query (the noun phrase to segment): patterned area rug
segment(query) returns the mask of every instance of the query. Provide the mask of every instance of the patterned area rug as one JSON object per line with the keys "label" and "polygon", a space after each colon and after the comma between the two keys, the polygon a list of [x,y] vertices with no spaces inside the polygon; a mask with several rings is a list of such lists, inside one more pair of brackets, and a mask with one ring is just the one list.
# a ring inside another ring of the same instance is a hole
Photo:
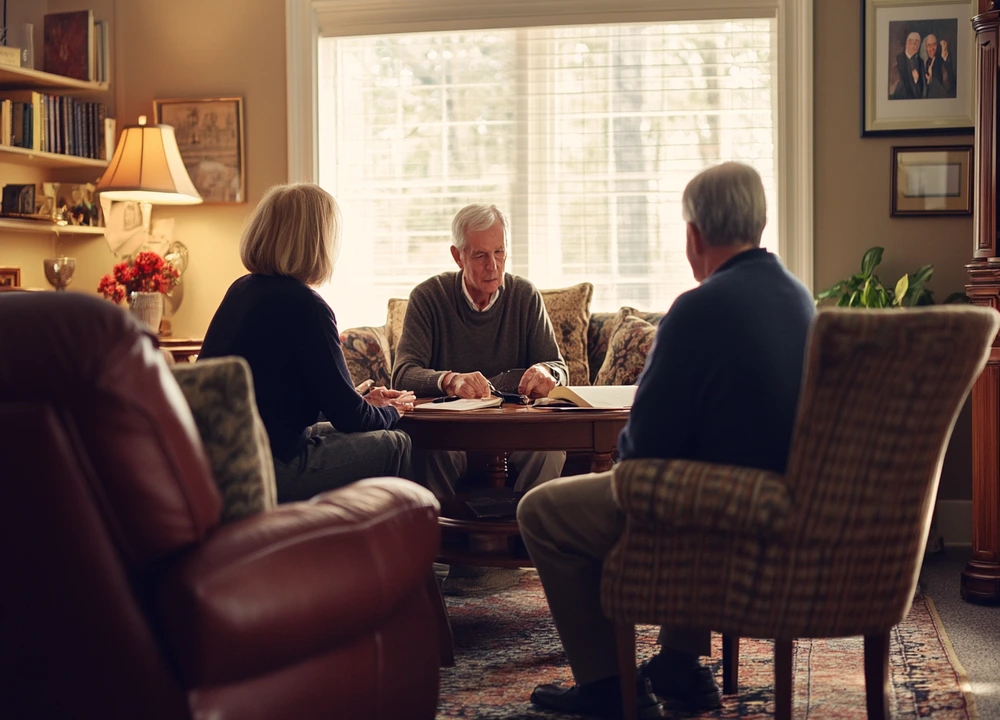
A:
{"label": "patterned area rug", "polygon": [[[516,720],[533,718],[566,719],[576,716],[542,712],[527,702],[534,685],[547,682],[573,683],[536,574],[522,576],[519,584],[496,595],[447,599],[455,639],[456,667],[443,669],[438,719]],[[890,668],[893,691],[891,715],[895,720],[931,717],[935,720],[974,720],[978,718],[963,670],[956,659],[930,599],[918,595],[907,618],[892,631]],[[863,671],[863,640],[858,638],[796,642],[794,660],[794,718],[866,719]],[[742,639],[740,651],[740,694],[725,697],[722,710],[700,716],[707,718],[768,718],[773,716],[773,645],[767,641]],[[640,660],[655,652],[655,627],[640,626],[637,643]],[[721,685],[721,637],[714,634],[712,664]]]}

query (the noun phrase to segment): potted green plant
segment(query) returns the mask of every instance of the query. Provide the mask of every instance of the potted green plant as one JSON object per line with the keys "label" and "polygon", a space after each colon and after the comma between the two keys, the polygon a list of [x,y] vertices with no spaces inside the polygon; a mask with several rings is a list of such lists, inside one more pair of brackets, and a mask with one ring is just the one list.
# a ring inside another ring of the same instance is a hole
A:
{"label": "potted green plant", "polygon": [[[934,304],[933,293],[924,286],[933,275],[934,266],[929,264],[921,267],[913,273],[903,275],[892,288],[885,286],[875,272],[883,257],[884,248],[875,246],[866,251],[862,259],[861,272],[839,281],[816,296],[817,305],[823,301],[836,299],[835,306],[840,307],[881,308],[906,307]],[[967,296],[963,293],[958,292],[950,294],[944,303],[968,302]]]}

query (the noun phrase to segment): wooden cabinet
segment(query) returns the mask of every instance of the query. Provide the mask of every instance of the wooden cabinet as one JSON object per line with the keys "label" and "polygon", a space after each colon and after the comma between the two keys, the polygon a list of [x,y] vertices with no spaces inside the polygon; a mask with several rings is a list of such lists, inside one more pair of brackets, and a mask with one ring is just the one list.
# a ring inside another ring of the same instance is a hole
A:
{"label": "wooden cabinet", "polygon": [[[967,265],[968,279],[966,291],[974,304],[1000,310],[1000,256],[997,232],[997,165],[998,75],[1000,32],[1000,3],[995,0],[980,0],[979,13],[973,20],[977,47],[978,81],[976,107],[974,218],[975,235],[972,262]],[[973,548],[971,557],[962,573],[961,592],[964,599],[987,602],[1000,601],[1000,341],[995,340],[987,365],[972,391]]]}
{"label": "wooden cabinet", "polygon": [[191,362],[195,360],[200,352],[203,340],[200,338],[184,338],[163,337],[159,338],[159,346],[170,354],[175,362]]}

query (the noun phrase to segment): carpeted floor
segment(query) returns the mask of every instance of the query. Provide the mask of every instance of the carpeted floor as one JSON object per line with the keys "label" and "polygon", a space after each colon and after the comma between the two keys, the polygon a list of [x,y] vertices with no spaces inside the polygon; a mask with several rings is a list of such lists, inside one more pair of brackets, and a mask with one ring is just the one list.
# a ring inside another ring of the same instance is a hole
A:
{"label": "carpeted floor", "polygon": [[927,557],[924,561],[920,577],[922,591],[933,599],[958,658],[966,671],[980,716],[985,720],[1000,719],[1000,605],[981,605],[964,601],[960,595],[961,572],[971,554],[971,547],[946,548],[945,552]]}
{"label": "carpeted floor", "polygon": [[[537,576],[532,573],[524,576],[517,586],[498,594],[476,598],[448,598],[449,612],[455,637],[456,667],[443,669],[438,720],[567,718],[571,716],[540,712],[527,701],[533,686],[546,682],[572,682]],[[898,719],[932,717],[936,720],[974,720],[978,717],[971,699],[961,689],[967,685],[930,599],[917,597],[908,618],[893,631],[890,664],[893,692],[892,717]],[[794,662],[795,718],[865,719],[862,638],[797,642]],[[725,698],[723,709],[702,717],[721,718],[765,718],[773,716],[772,646],[767,641],[741,640],[740,694]],[[649,656],[654,646],[655,628],[641,627],[638,640],[639,660]],[[721,674],[720,637],[714,636],[713,660],[718,678]]]}

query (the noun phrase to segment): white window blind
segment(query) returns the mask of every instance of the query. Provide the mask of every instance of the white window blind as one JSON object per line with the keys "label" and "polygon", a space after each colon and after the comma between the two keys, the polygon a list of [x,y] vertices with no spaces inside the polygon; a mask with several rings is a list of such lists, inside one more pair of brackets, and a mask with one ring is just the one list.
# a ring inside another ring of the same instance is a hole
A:
{"label": "white window blind", "polygon": [[764,243],[776,248],[776,32],[773,18],[750,18],[713,21],[618,24],[320,38],[318,48],[319,182],[337,197],[345,216],[344,241],[333,282],[321,291],[336,309],[341,327],[384,322],[387,299],[406,296],[415,284],[443,270],[456,269],[449,252],[451,219],[469,202],[495,203],[509,214],[512,232],[508,269],[547,289],[589,280],[595,287],[592,310],[614,310],[623,305],[662,310],[694,283],[686,259],[680,197],[686,182],[700,170],[727,159],[753,164],[764,178],[770,219]]}

